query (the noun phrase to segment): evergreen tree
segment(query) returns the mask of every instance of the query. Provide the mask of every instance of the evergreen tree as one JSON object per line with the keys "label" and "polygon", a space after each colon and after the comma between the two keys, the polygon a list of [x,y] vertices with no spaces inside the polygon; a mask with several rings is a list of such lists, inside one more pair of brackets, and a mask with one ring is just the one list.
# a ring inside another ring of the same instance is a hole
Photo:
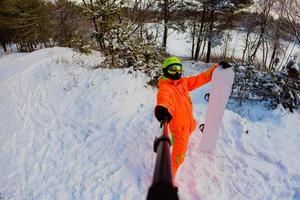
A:
{"label": "evergreen tree", "polygon": [[17,36],[16,40],[20,47],[20,51],[32,51],[36,48],[39,43],[43,43],[46,47],[51,35],[49,25],[50,27],[49,10],[49,5],[45,2],[41,0],[17,0],[18,15]]}
{"label": "evergreen tree", "polygon": [[95,30],[93,34],[99,44],[102,51],[106,56],[105,63],[109,66],[117,68],[124,67],[132,67],[147,73],[151,77],[155,76],[155,69],[157,69],[161,61],[161,51],[156,45],[154,38],[148,30],[140,28],[141,26],[137,23],[132,22],[123,12],[123,1],[116,0],[98,1],[93,2],[92,0],[88,1],[83,0],[83,4],[85,8],[85,11],[93,22],[95,27]]}
{"label": "evergreen tree", "polygon": [[6,45],[12,42],[16,36],[17,22],[18,17],[17,16],[17,11],[16,7],[15,2],[14,0],[1,0],[0,3],[0,43],[6,53],[7,49]]}
{"label": "evergreen tree", "polygon": [[105,0],[95,1],[91,0],[88,2],[84,0],[83,1],[85,8],[85,12],[86,12],[90,19],[92,19],[95,27],[95,31],[94,31],[92,36],[97,40],[99,44],[101,49],[104,50],[108,44],[107,43],[108,40],[111,40],[112,35],[110,34],[113,29],[117,28],[117,27],[121,22],[121,9],[123,5],[123,1],[121,0]]}

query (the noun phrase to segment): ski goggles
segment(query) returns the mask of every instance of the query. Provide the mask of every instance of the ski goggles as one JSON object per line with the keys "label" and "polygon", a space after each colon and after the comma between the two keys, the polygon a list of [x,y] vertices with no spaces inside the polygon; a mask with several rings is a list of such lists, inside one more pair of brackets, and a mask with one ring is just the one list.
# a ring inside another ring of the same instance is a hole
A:
{"label": "ski goggles", "polygon": [[172,65],[168,67],[168,73],[173,75],[177,73],[183,73],[182,65],[178,65],[180,64],[176,65]]}

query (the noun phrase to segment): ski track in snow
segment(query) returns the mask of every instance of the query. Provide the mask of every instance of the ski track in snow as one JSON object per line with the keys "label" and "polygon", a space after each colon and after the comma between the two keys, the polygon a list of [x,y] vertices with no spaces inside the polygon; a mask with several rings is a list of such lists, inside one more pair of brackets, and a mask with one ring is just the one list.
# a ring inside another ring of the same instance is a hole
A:
{"label": "ski track in snow", "polygon": [[[0,174],[2,178],[0,182],[0,199],[145,199],[148,187],[151,183],[155,159],[152,147],[154,137],[160,134],[159,125],[154,118],[153,111],[156,95],[156,90],[146,86],[147,76],[129,69],[122,70],[90,69],[104,59],[99,54],[95,53],[89,57],[74,52],[66,48],[50,48],[23,55],[14,54],[0,57],[0,99],[1,103],[0,114]],[[286,114],[281,108],[271,111],[254,105],[251,112],[243,111],[238,114],[235,109],[226,110],[215,154],[211,155],[199,152],[199,130],[195,131],[191,137],[186,160],[178,172],[177,181],[180,196],[182,200],[213,199],[300,199],[300,129],[298,125],[300,113]],[[202,96],[210,89],[208,85],[192,93],[195,116],[200,122],[204,121],[206,103]],[[185,62],[185,75],[194,74],[204,69],[199,63]]]}

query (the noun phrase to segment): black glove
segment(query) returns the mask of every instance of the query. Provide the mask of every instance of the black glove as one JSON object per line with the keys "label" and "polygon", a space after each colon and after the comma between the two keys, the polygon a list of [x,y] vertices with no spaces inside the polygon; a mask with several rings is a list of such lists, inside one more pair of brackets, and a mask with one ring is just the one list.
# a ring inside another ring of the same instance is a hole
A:
{"label": "black glove", "polygon": [[226,69],[232,67],[230,64],[224,61],[222,61],[218,64],[224,69]]}
{"label": "black glove", "polygon": [[155,116],[159,122],[165,122],[169,123],[171,121],[172,117],[170,113],[168,112],[167,108],[166,108],[162,106],[158,105],[157,107],[156,105],[155,112]]}

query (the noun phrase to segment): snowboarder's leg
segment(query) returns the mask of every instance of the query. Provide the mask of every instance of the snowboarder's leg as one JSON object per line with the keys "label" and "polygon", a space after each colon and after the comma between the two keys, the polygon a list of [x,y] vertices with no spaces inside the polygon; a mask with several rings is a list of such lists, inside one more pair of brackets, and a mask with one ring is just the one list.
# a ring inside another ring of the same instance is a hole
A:
{"label": "snowboarder's leg", "polygon": [[173,179],[175,180],[176,173],[179,167],[184,161],[187,149],[188,141],[190,133],[181,133],[183,132],[176,133],[175,131],[174,136],[174,142],[171,155],[172,171]]}

